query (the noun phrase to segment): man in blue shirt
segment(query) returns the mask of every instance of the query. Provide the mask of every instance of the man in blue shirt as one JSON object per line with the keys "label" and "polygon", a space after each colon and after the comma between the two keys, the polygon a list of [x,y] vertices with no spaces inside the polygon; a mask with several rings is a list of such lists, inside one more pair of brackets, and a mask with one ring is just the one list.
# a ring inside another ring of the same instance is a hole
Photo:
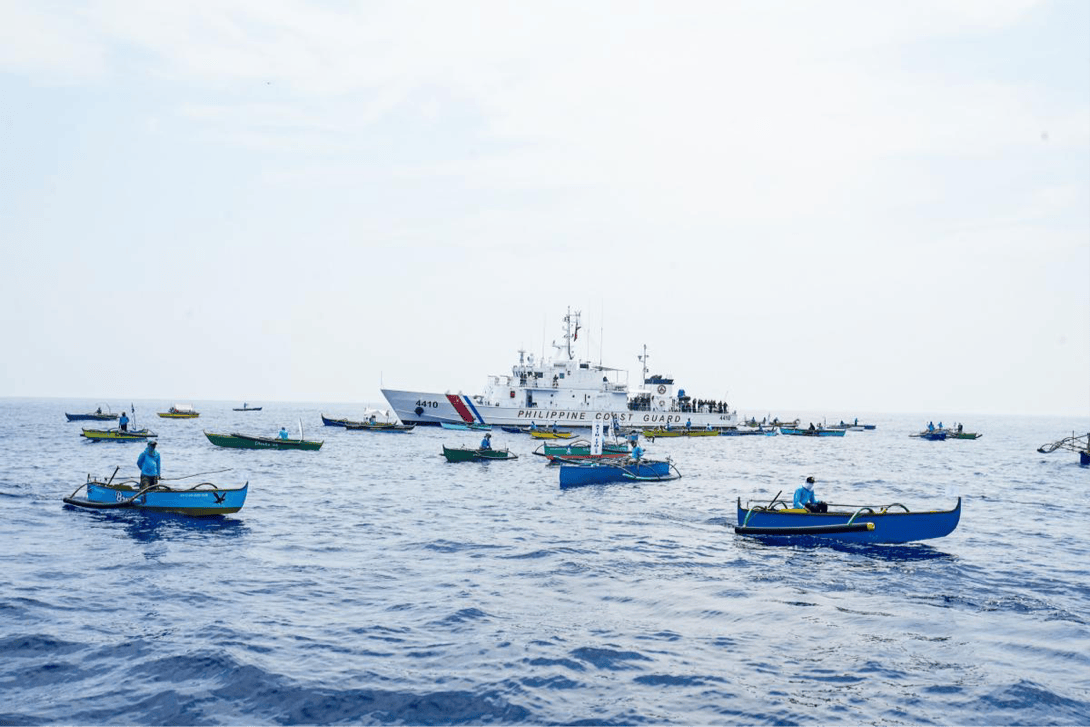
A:
{"label": "man in blue shirt", "polygon": [[141,476],[140,483],[141,489],[158,484],[160,473],[161,459],[159,454],[156,450],[157,442],[153,440],[148,443],[146,448],[139,456],[137,462],[141,472]]}
{"label": "man in blue shirt", "polygon": [[281,427],[280,431],[279,431],[278,435],[280,440],[286,440],[289,438],[289,434],[285,427]]}
{"label": "man in blue shirt", "polygon": [[480,444],[480,450],[492,450],[491,441],[491,432],[485,434]]}
{"label": "man in blue shirt", "polygon": [[631,455],[632,459],[637,463],[639,462],[643,454],[643,450],[637,443],[633,448]]}
{"label": "man in blue shirt", "polygon": [[828,508],[826,503],[817,500],[813,492],[815,481],[814,477],[810,476],[806,478],[806,482],[795,491],[793,505],[794,509],[800,509],[804,508],[810,512],[827,512]]}
{"label": "man in blue shirt", "polygon": [[126,413],[122,412],[120,416],[119,423],[119,430],[123,432],[127,431],[129,420]]}

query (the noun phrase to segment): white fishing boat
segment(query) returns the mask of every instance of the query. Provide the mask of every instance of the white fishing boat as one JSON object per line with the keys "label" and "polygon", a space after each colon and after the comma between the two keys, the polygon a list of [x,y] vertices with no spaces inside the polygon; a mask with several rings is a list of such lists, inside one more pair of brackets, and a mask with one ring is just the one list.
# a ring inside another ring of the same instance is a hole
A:
{"label": "white fishing boat", "polygon": [[553,359],[540,360],[522,350],[510,374],[488,376],[483,393],[471,395],[382,388],[382,393],[401,421],[407,424],[436,425],[443,423],[479,423],[502,426],[551,426],[554,422],[567,427],[591,427],[596,421],[615,422],[622,428],[644,428],[671,425],[721,429],[737,427],[737,414],[724,402],[694,399],[675,387],[674,378],[648,374],[646,346],[640,359],[643,364],[641,383],[637,388],[629,388],[627,371],[576,359],[573,347],[580,329],[580,313],[570,311],[563,317],[563,343],[553,343],[558,353]]}

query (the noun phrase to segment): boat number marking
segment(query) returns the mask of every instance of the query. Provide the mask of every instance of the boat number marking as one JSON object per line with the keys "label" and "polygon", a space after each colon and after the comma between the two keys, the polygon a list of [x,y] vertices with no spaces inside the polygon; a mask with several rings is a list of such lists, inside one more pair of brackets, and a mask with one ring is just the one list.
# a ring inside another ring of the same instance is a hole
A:
{"label": "boat number marking", "polygon": [[436,401],[416,400],[416,406],[438,408],[439,406],[438,402]]}
{"label": "boat number marking", "polygon": [[115,497],[117,502],[120,502],[128,498],[123,496],[123,493],[119,491],[115,491]]}
{"label": "boat number marking", "polygon": [[658,393],[661,395],[665,394],[666,390],[666,386],[664,385],[659,385],[657,389]]}

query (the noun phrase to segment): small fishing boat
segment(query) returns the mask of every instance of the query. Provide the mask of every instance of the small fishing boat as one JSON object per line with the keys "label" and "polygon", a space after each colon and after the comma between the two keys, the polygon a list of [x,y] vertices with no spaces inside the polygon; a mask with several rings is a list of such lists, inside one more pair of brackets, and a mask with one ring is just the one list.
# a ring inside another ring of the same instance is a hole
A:
{"label": "small fishing boat", "polygon": [[1080,465],[1085,466],[1090,465],[1090,433],[1080,436],[1073,435],[1040,447],[1036,450],[1041,453],[1050,453],[1060,449],[1076,452],[1080,455]]}
{"label": "small fishing boat", "polygon": [[690,429],[680,428],[674,429],[654,428],[643,431],[645,438],[652,439],[659,437],[712,437],[720,435],[720,430],[716,429]]}
{"label": "small fishing boat", "polygon": [[974,440],[984,436],[980,433],[951,430],[947,430],[948,438],[953,439],[963,439]]}
{"label": "small fishing boat", "polygon": [[473,422],[468,423],[458,422],[445,422],[440,422],[440,424],[443,429],[460,431],[470,430],[481,431],[488,431],[492,430],[492,425]]}
{"label": "small fishing boat", "polygon": [[742,429],[740,428],[724,428],[719,430],[719,436],[777,436],[780,432],[775,428],[762,428],[760,427],[755,429],[751,428]]}
{"label": "small fishing boat", "polygon": [[517,434],[527,433],[530,429],[527,427],[522,427],[502,425],[501,430],[508,433]]}
{"label": "small fishing boat", "polygon": [[503,460],[513,460],[519,457],[511,453],[506,449],[502,450],[459,448],[450,448],[444,445],[443,448],[443,456],[450,462],[484,461]]}
{"label": "small fishing boat", "polygon": [[104,413],[101,406],[94,412],[76,414],[64,413],[68,421],[84,421],[88,420],[99,421],[104,421],[115,420],[119,418],[119,414],[111,412],[107,406]]}
{"label": "small fishing boat", "polygon": [[744,422],[744,425],[753,428],[771,427],[776,428],[784,427],[791,428],[797,428],[801,421],[797,418],[791,421],[780,421],[778,417],[770,419],[767,417],[758,422],[755,418],[751,417],[750,419]]}
{"label": "small fishing boat", "polygon": [[910,437],[919,438],[929,441],[944,441],[947,439],[949,432],[944,429],[938,429],[934,430],[926,430],[910,435]]}
{"label": "small fishing boat", "polygon": [[242,407],[233,408],[233,411],[262,411],[262,407],[250,407],[245,402]]}
{"label": "small fishing boat", "polygon": [[845,422],[842,420],[837,424],[826,424],[824,428],[831,429],[843,429],[847,431],[872,431],[876,429],[876,425],[860,424],[856,418],[851,422]]}
{"label": "small fishing boat", "polygon": [[411,432],[416,426],[412,424],[408,425],[388,422],[348,422],[344,425],[346,430],[357,431],[399,432],[400,433]]}
{"label": "small fishing boat", "polygon": [[328,418],[321,414],[322,421],[325,426],[332,426],[347,427],[347,425],[362,424],[366,422],[344,419]]}
{"label": "small fishing boat", "polygon": [[814,513],[802,508],[791,508],[792,503],[778,499],[778,495],[768,504],[749,504],[744,509],[739,498],[737,504],[737,523],[734,533],[745,536],[784,537],[806,536],[867,543],[902,543],[942,537],[952,532],[960,521],[961,497],[952,510],[911,511],[900,503],[881,506],[829,505],[829,511]]}
{"label": "small fishing boat", "polygon": [[129,430],[123,431],[117,428],[106,430],[89,429],[83,428],[80,436],[92,441],[142,441],[159,436],[154,432],[152,432],[145,428],[137,430]]}
{"label": "small fishing boat", "polygon": [[821,428],[807,429],[791,427],[781,427],[780,432],[785,435],[792,436],[840,437],[845,436],[845,430]]}
{"label": "small fishing boat", "polygon": [[681,475],[669,460],[645,460],[635,461],[627,459],[621,461],[585,461],[563,460],[560,469],[559,482],[561,488],[566,488],[617,482],[660,482],[678,479]]}
{"label": "small fishing boat", "polygon": [[324,442],[299,439],[282,439],[278,437],[264,437],[238,433],[224,434],[218,434],[205,431],[205,435],[212,444],[222,447],[240,449],[271,449],[286,450],[290,449],[314,451],[319,450]]}
{"label": "small fishing boat", "polygon": [[177,404],[169,408],[167,412],[157,412],[158,416],[163,418],[184,419],[199,418],[199,413],[194,409],[192,405],[186,404]]}
{"label": "small fishing boat", "polygon": [[604,444],[601,454],[596,455],[592,454],[592,445],[587,440],[579,439],[560,445],[553,445],[546,443],[541,444],[532,454],[545,457],[551,462],[586,459],[584,460],[613,459],[627,457],[629,453],[628,446],[620,444]]}
{"label": "small fishing boat", "polygon": [[536,429],[529,432],[531,437],[537,439],[567,439],[575,435],[573,432],[564,430],[558,430],[554,431],[541,429]]}
{"label": "small fishing boat", "polygon": [[[238,489],[223,489],[208,481],[185,487],[174,487],[163,484],[162,479],[158,485],[141,488],[138,480],[104,481],[93,480],[88,475],[88,480],[62,501],[67,505],[92,509],[120,509],[129,508],[149,511],[197,516],[225,515],[237,512],[243,507],[248,491],[248,482]],[[86,491],[84,497],[77,497],[81,489]]]}

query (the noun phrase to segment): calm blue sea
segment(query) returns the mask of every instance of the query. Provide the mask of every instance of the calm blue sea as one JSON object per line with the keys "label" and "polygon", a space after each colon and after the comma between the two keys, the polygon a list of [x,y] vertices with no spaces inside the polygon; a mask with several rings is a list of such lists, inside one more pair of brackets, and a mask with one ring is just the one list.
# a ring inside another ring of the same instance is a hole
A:
{"label": "calm blue sea", "polygon": [[[859,416],[879,429],[835,439],[756,437],[655,441],[647,454],[672,457],[685,477],[666,484],[617,484],[562,491],[527,437],[496,432],[495,439],[521,455],[516,462],[447,464],[440,445],[474,444],[480,435],[422,428],[403,436],[321,427],[319,413],[360,418],[365,406],[274,404],[257,413],[232,412],[237,403],[195,401],[200,419],[174,422],[153,416],[168,402],[136,402],[137,422],[158,431],[165,478],[231,468],[207,478],[228,487],[250,482],[250,499],[238,515],[210,520],[67,509],[61,503],[88,475],[135,474],[140,444],[83,442],[62,414],[94,408],[92,401],[4,400],[0,402],[0,724],[823,724],[1090,724],[1090,473],[1072,452],[1037,454],[1037,446],[1090,428],[1089,420],[981,417],[964,421],[982,440],[930,443],[909,437],[928,417],[896,415]],[[947,538],[908,546],[775,546],[734,536],[735,501],[792,492],[808,474],[819,478],[817,495],[832,502],[947,508],[964,498],[962,524]],[[300,420],[307,437],[326,441],[320,452],[238,451],[212,447],[201,430],[274,434],[282,424],[297,433]]]}

